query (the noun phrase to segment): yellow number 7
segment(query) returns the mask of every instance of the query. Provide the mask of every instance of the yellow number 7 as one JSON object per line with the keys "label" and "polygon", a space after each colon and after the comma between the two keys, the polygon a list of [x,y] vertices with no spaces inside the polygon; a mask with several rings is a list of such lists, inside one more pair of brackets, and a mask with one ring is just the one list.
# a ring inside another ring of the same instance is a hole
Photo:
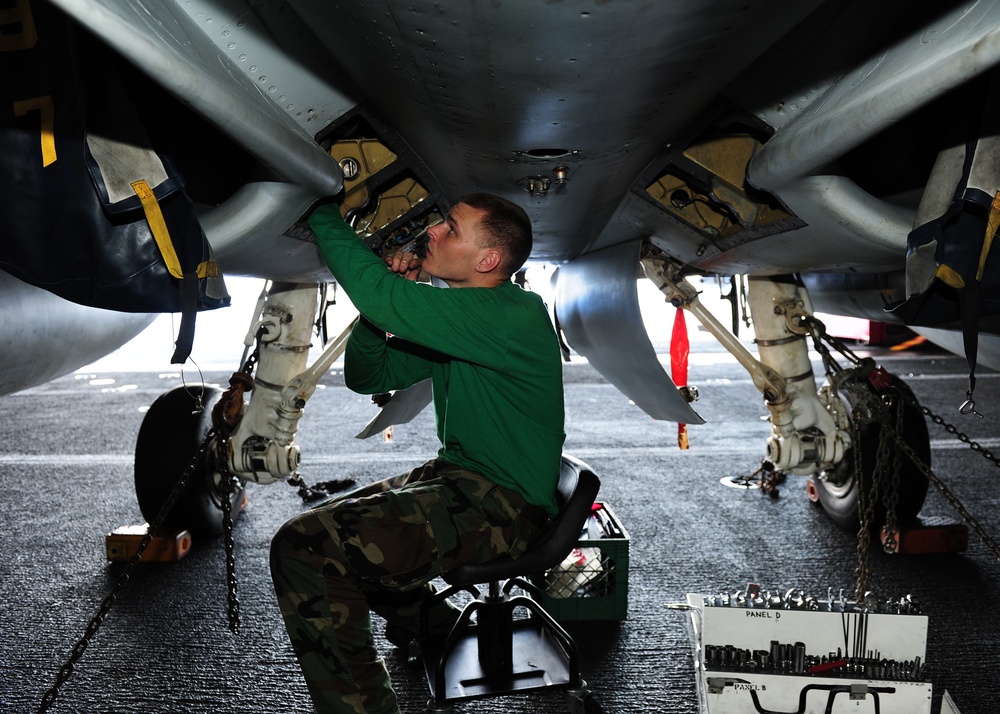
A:
{"label": "yellow number 7", "polygon": [[24,116],[31,111],[39,111],[41,118],[41,149],[43,166],[48,166],[57,160],[54,133],[54,105],[51,95],[39,97],[14,102],[13,108],[16,116]]}

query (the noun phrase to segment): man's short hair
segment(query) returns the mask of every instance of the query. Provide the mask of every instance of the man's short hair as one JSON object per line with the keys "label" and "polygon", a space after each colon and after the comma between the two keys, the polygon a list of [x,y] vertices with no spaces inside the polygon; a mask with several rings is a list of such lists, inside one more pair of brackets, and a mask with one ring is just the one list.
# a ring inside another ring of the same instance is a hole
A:
{"label": "man's short hair", "polygon": [[531,254],[533,242],[531,221],[524,209],[507,199],[492,194],[482,193],[471,193],[461,198],[459,202],[485,212],[480,223],[484,231],[488,246],[500,249],[504,259],[501,270],[506,277],[511,276],[521,268]]}

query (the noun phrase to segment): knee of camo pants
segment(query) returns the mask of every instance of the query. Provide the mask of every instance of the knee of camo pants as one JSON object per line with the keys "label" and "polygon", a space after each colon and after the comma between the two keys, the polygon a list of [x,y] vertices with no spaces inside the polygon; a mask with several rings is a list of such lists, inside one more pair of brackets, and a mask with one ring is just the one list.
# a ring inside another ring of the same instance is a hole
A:
{"label": "knee of camo pants", "polygon": [[272,539],[270,557],[272,578],[280,609],[294,650],[312,698],[318,712],[336,714],[395,714],[399,711],[384,663],[377,655],[372,642],[371,625],[367,603],[344,566],[343,549],[335,533],[330,533],[307,512],[287,522]]}

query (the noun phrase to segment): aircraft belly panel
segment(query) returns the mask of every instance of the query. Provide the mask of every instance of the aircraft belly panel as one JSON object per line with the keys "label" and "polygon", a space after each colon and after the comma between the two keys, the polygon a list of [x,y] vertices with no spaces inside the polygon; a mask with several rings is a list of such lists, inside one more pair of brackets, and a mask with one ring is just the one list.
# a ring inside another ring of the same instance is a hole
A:
{"label": "aircraft belly panel", "polygon": [[[817,242],[813,260],[796,260],[795,252],[767,257],[774,268],[824,270],[859,268],[867,272],[901,269],[906,247],[906,238],[914,223],[915,209],[898,207],[865,192],[848,178],[823,174],[843,156],[932,101],[1000,62],[1000,34],[993,19],[1000,10],[1000,1],[982,2],[946,13],[878,53],[858,60],[851,70],[822,87],[814,83],[810,91],[770,98],[769,102],[752,109],[777,131],[751,160],[746,173],[751,184],[778,197],[791,212],[811,226],[823,227],[822,242]],[[769,251],[764,243],[752,246],[753,251]],[[727,262],[739,262],[735,252]]]}
{"label": "aircraft belly panel", "polygon": [[[918,108],[1000,62],[1000,34],[995,21],[1000,8],[1000,0],[960,6],[878,54],[860,62],[802,112],[761,110],[766,121],[779,129],[750,163],[750,178],[756,186],[782,195],[780,189],[790,182],[817,171]],[[792,99],[787,106],[796,106]]]}
{"label": "aircraft belly panel", "polygon": [[556,277],[555,311],[561,328],[569,344],[587,359],[607,379],[652,418],[691,424],[700,424],[705,422],[682,397],[658,360],[641,319],[636,285],[641,241],[632,241],[596,251],[559,267]]}
{"label": "aircraft belly panel", "polygon": [[[913,210],[892,205],[865,192],[849,179],[837,176],[816,176],[803,179],[782,189],[781,197],[807,225],[796,229],[759,238],[733,247],[721,246],[721,252],[705,251],[703,256],[680,255],[699,268],[710,272],[760,274],[777,274],[790,272],[839,271],[880,272],[900,270],[904,267],[907,234],[913,221]],[[669,232],[653,242],[673,254]]]}
{"label": "aircraft belly panel", "polygon": [[[336,4],[299,1],[291,3],[372,102],[431,169],[447,195],[454,200],[466,191],[480,190],[503,195],[526,207],[535,227],[535,259],[563,261],[602,245],[598,237],[634,178],[672,136],[697,116],[701,109],[751,61],[820,3],[778,0],[750,5],[730,0],[712,3],[711,12],[701,12],[686,3],[652,3],[629,0],[608,4],[548,3],[514,0],[502,3],[439,3],[426,0]],[[549,180],[560,165],[569,169],[569,183],[526,195],[524,186],[531,177]]]}
{"label": "aircraft belly panel", "polygon": [[[964,341],[962,333],[957,330],[940,329],[918,326],[910,328],[918,334],[923,336],[935,344],[957,355],[964,356]],[[1000,334],[991,334],[981,331],[979,335],[977,362],[978,366],[1000,371]],[[993,322],[993,330],[997,329],[996,321]],[[984,329],[981,324],[980,329]]]}
{"label": "aircraft belly panel", "polygon": [[342,175],[338,166],[321,147],[268,97],[267,88],[261,89],[234,64],[181,7],[181,3],[160,1],[120,3],[113,0],[54,0],[55,4],[88,27],[142,70],[228,134],[266,165],[286,179],[308,188],[318,197],[337,193],[342,186]]}

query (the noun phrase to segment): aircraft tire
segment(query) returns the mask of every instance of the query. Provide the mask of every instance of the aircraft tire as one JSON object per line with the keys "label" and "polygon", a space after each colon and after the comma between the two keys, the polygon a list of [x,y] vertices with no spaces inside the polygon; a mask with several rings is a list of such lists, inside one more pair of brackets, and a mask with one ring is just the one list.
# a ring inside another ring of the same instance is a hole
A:
{"label": "aircraft tire", "polygon": [[[211,425],[211,411],[222,395],[222,390],[214,387],[178,387],[161,395],[150,407],[141,424],[136,443],[134,476],[136,494],[142,516],[150,523],[155,519],[179,479],[197,453]],[[214,469],[210,467],[211,460],[206,453],[200,460],[160,529],[186,529],[197,535],[216,536],[223,532],[222,494],[216,484]],[[243,491],[241,486],[232,497],[234,519],[241,510]],[[201,393],[203,411],[196,411],[196,397]]]}
{"label": "aircraft tire", "polygon": [[[841,461],[829,473],[829,478],[813,477],[819,504],[835,523],[846,530],[857,531],[860,525],[858,509],[858,480],[853,472],[855,461],[854,450],[857,446],[852,446]],[[926,422],[909,387],[899,378],[892,376],[892,386],[900,391],[903,398],[893,406],[890,418],[895,419],[901,401],[903,410],[903,431],[908,444],[926,464],[930,465],[930,440]],[[899,495],[896,510],[897,523],[903,525],[915,522],[926,497],[929,482],[912,460],[900,453]],[[877,453],[882,426],[867,415],[861,417],[861,485],[869,490],[877,459]],[[882,484],[869,529],[876,534],[886,521],[886,508],[881,499],[887,484]],[[846,396],[853,420],[858,400],[856,389],[868,389],[867,384],[856,384],[850,388],[841,390]],[[895,446],[889,448],[889,460],[895,457]]]}

